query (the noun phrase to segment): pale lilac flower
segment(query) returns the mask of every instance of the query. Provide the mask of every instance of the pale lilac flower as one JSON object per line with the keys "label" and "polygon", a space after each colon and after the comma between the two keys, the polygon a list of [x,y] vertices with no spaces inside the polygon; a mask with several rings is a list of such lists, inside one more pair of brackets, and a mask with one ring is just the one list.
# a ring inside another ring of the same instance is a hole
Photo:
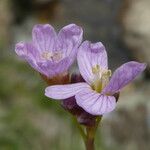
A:
{"label": "pale lilac flower", "polygon": [[146,64],[133,61],[124,64],[115,71],[112,76],[109,82],[109,79],[111,75],[111,71],[109,70],[108,69],[107,58],[107,54],[105,50],[105,48],[102,43],[98,42],[93,44],[88,41],[85,41],[80,47],[78,52],[77,59],[80,72],[82,76],[86,82],[82,82],[78,83],[63,85],[50,86],[46,88],[45,93],[45,95],[51,98],[56,99],[65,99],[71,97],[75,95],[76,100],[77,104],[81,107],[87,112],[93,115],[102,115],[106,113],[111,112],[116,106],[116,99],[114,95],[119,92],[125,86],[129,83],[146,68]]}
{"label": "pale lilac flower", "polygon": [[[77,119],[78,123],[82,124],[83,125],[90,126],[94,126],[96,122],[96,116],[94,116],[88,113],[79,106],[77,105],[76,101],[75,96],[72,96],[72,97],[65,99],[61,101],[61,106],[67,111],[74,115]],[[84,82],[84,80],[80,74],[78,73],[73,73],[70,78],[70,83]]]}
{"label": "pale lilac flower", "polygon": [[43,25],[35,25],[32,31],[32,42],[28,43],[21,42],[17,44],[15,49],[16,53],[24,59],[36,70],[47,77],[50,78],[59,74],[62,73],[66,72],[74,61],[76,57],[78,47],[81,44],[82,38],[83,33],[82,28],[74,24],[71,24],[64,27],[59,31],[58,36],[56,33],[54,29],[51,25],[47,24]]}

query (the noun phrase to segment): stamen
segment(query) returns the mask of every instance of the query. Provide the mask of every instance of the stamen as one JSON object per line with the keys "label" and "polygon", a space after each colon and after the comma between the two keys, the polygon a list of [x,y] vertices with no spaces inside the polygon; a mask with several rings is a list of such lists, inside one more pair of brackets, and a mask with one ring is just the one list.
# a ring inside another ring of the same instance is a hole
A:
{"label": "stamen", "polygon": [[53,56],[51,52],[47,51],[44,51],[41,56],[42,56],[42,58],[46,60],[50,60],[52,57]]}
{"label": "stamen", "polygon": [[96,67],[92,67],[92,73],[95,74],[99,72],[100,70],[100,66],[98,65],[94,66]]}
{"label": "stamen", "polygon": [[111,70],[104,69],[98,65],[94,65],[96,66],[92,67],[92,73],[94,74],[94,78],[93,81],[94,79],[93,85],[92,85],[94,90],[98,92],[101,92],[103,88],[107,85],[109,81],[109,77],[111,76]]}
{"label": "stamen", "polygon": [[109,76],[110,78],[111,74],[111,70],[104,70],[103,73],[104,76]]}
{"label": "stamen", "polygon": [[54,53],[52,57],[52,59],[55,61],[57,61],[61,60],[63,54],[62,51],[58,51],[54,52]]}
{"label": "stamen", "polygon": [[53,51],[55,52],[44,51],[41,55],[42,59],[46,60],[50,60],[57,61],[61,60],[63,54],[62,51]]}
{"label": "stamen", "polygon": [[105,71],[102,75],[101,82],[102,80],[102,89],[108,84],[110,76],[111,76],[111,70],[105,70]]}

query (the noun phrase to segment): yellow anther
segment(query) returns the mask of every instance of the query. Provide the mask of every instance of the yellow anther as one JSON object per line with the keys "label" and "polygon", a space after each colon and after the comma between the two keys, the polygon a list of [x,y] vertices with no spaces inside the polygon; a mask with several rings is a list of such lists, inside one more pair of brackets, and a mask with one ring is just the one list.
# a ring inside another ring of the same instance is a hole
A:
{"label": "yellow anther", "polygon": [[101,66],[97,65],[93,67],[92,68],[92,73],[95,74],[100,72],[100,67]]}
{"label": "yellow anther", "polygon": [[102,73],[103,76],[107,76],[110,77],[111,75],[111,70],[104,70]]}

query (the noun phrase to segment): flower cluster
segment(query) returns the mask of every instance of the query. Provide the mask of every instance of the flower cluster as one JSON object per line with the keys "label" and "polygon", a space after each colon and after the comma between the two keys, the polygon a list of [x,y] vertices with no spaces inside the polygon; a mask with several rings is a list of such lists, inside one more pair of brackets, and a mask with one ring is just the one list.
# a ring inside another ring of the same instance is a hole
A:
{"label": "flower cluster", "polygon": [[[62,106],[69,111],[78,117],[79,122],[86,124],[90,120],[96,116],[102,115],[111,112],[116,107],[116,103],[118,99],[118,95],[121,89],[129,83],[146,68],[146,64],[133,61],[128,62],[119,67],[112,75],[111,70],[108,69],[108,64],[107,53],[104,46],[101,42],[93,43],[89,41],[85,41],[81,44],[83,33],[82,28],[74,24],[67,25],[60,30],[58,34],[57,34],[52,26],[47,24],[45,25],[37,25],[33,28],[32,35],[32,42],[28,43],[21,42],[16,45],[16,53],[28,62],[34,69],[38,71],[47,82],[50,86],[45,89],[45,95],[50,98],[58,100],[62,100]],[[80,73],[76,74],[69,74],[70,67],[76,59],[77,57],[77,61]]]}

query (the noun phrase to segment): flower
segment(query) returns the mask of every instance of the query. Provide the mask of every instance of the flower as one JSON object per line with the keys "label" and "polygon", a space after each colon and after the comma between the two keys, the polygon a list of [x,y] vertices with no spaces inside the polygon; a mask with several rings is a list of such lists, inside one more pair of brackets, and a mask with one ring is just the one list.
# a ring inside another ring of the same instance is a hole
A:
{"label": "flower", "polygon": [[[71,97],[66,99],[65,99],[61,101],[61,105],[65,110],[69,112],[76,117],[76,118],[78,122],[79,123],[83,125],[90,126],[94,126],[96,122],[96,116],[94,116],[88,113],[79,106],[77,105],[76,100],[74,96]],[[76,72],[74,72],[73,74],[72,72],[70,79],[70,83],[83,82],[84,82],[84,80],[80,74]]]}
{"label": "flower", "polygon": [[65,99],[70,97],[75,96],[77,104],[81,107],[87,112],[93,115],[102,115],[112,111],[116,106],[116,99],[114,95],[119,92],[125,86],[129,83],[146,68],[146,64],[133,61],[124,64],[115,71],[110,80],[111,72],[108,68],[107,55],[105,48],[101,42],[95,43],[94,44],[88,41],[84,41],[80,47],[77,55],[77,59],[80,72],[82,76],[86,82],[75,83],[73,84],[59,85],[51,86],[47,87],[45,91],[45,95],[51,98],[56,99]]}
{"label": "flower", "polygon": [[47,24],[43,25],[35,25],[32,31],[32,42],[28,43],[21,42],[17,44],[15,50],[17,54],[28,62],[32,67],[43,75],[47,78],[52,78],[60,74],[65,74],[68,70],[71,65],[74,61],[76,57],[78,47],[81,44],[82,38],[83,33],[82,28],[74,24],[70,24],[62,28],[57,35],[54,29],[51,25]]}

